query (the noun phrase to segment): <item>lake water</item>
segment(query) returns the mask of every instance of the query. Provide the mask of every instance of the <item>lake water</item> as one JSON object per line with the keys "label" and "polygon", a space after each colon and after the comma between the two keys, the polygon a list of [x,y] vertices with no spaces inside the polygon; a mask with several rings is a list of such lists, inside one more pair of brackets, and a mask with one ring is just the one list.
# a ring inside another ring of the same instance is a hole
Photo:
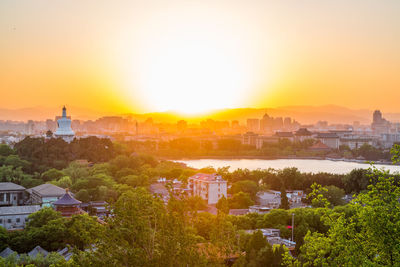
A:
{"label": "lake water", "polygon": [[[275,169],[282,169],[288,167],[296,167],[302,172],[309,172],[313,173],[324,172],[339,174],[345,174],[350,172],[354,169],[361,168],[369,169],[370,165],[369,164],[353,162],[325,160],[301,159],[279,159],[275,160],[253,159],[230,159],[226,160],[220,159],[198,159],[194,160],[177,160],[177,162],[181,162],[187,164],[189,167],[198,168],[198,169],[210,166],[216,169],[221,167],[230,166],[230,171],[232,171],[240,168],[242,169],[246,168],[250,170],[274,168]],[[392,172],[400,172],[400,166],[377,164],[375,166],[380,169],[388,169]]]}

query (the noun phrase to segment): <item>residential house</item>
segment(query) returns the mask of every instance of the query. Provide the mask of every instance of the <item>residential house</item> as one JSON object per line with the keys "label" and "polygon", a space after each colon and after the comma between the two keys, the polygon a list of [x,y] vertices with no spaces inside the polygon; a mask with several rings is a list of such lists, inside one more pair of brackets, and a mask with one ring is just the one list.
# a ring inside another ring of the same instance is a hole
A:
{"label": "residential house", "polygon": [[14,206],[0,207],[0,226],[1,226],[8,230],[17,230],[24,229],[25,225],[28,220],[28,216],[33,213],[41,209],[41,205],[27,205],[23,206]]}
{"label": "residential house", "polygon": [[14,206],[23,205],[25,201],[25,188],[22,186],[9,182],[1,182],[0,185],[0,206]]}
{"label": "residential house", "polygon": [[192,195],[196,195],[201,197],[206,200],[208,204],[216,204],[221,197],[227,197],[227,181],[223,180],[221,176],[216,174],[210,174],[198,173],[188,178],[188,185]]}
{"label": "residential house", "polygon": [[66,190],[62,188],[52,184],[44,184],[28,189],[27,190],[27,191],[30,195],[30,203],[33,204],[38,204],[42,206],[43,207],[48,207],[52,206],[52,204],[63,196],[66,192]]}

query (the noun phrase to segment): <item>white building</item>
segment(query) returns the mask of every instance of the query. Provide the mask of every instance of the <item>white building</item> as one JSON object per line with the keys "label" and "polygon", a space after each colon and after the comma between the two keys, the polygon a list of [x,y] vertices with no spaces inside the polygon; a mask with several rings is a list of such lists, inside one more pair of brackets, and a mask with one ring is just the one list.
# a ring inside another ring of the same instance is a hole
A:
{"label": "white building", "polygon": [[24,229],[26,223],[29,215],[41,209],[42,208],[38,205],[29,205],[25,206],[18,206],[0,207],[0,226],[1,226],[8,230],[15,230]]}
{"label": "white building", "polygon": [[318,133],[316,137],[316,139],[317,139],[324,144],[333,149],[338,149],[340,144],[340,140],[338,135],[336,133],[332,133],[328,132],[330,133]]}
{"label": "white building", "polygon": [[68,117],[67,117],[65,105],[62,110],[62,117],[57,120],[57,129],[55,133],[54,134],[57,139],[58,137],[62,138],[67,142],[71,142],[73,139],[75,135],[75,134],[71,127],[71,119]]}
{"label": "white building", "polygon": [[66,190],[55,185],[51,184],[43,184],[29,189],[27,189],[27,191],[30,195],[30,203],[33,204],[41,205],[41,207],[51,207],[53,202],[57,201],[59,199],[66,194]]}
{"label": "white building", "polygon": [[223,196],[227,197],[227,181],[223,180],[221,176],[216,174],[208,174],[198,173],[188,178],[188,186],[192,193],[192,195],[196,195],[201,197],[206,200],[208,204],[216,204],[221,197]]}

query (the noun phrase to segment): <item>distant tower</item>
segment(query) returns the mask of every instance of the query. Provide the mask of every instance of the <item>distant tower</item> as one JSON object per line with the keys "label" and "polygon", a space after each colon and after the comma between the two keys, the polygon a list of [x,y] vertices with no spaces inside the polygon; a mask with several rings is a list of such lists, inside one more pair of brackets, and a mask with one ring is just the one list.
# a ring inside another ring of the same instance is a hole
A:
{"label": "distant tower", "polygon": [[58,137],[62,138],[67,142],[71,142],[73,139],[75,135],[75,134],[71,127],[71,119],[67,117],[66,109],[65,105],[62,110],[62,116],[61,118],[57,120],[57,129],[55,133],[54,134],[57,139]]}
{"label": "distant tower", "polygon": [[382,121],[382,114],[380,110],[375,110],[373,114],[373,123],[381,123]]}

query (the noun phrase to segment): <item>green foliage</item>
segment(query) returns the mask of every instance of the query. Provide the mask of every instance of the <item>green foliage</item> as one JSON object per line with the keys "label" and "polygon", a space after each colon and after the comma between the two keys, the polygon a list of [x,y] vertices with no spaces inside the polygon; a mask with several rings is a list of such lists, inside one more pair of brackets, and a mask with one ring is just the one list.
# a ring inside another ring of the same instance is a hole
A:
{"label": "green foliage", "polygon": [[85,159],[91,162],[104,162],[109,160],[115,156],[115,152],[113,147],[113,143],[108,139],[101,139],[94,137],[75,139],[70,143],[65,142],[62,138],[53,138],[47,141],[43,138],[35,138],[27,137],[13,146],[17,154],[23,159],[27,160],[32,163],[30,171],[32,173],[36,171],[42,172],[50,168],[63,169],[71,162],[78,159]]}
{"label": "green foliage", "polygon": [[52,181],[51,183],[62,188],[71,188],[72,186],[72,181],[70,177],[69,176],[65,176],[61,178],[57,181]]}
{"label": "green foliage", "polygon": [[217,210],[218,208],[218,213],[230,214],[229,213],[229,201],[224,197],[226,196],[222,196],[218,201],[216,205]]}
{"label": "green foliage", "polygon": [[349,208],[353,210],[350,214],[338,213],[334,211],[327,211],[324,216],[326,223],[330,225],[330,229],[327,235],[316,233],[308,233],[305,238],[301,256],[301,261],[307,264],[345,266],[392,266],[397,264],[400,260],[400,247],[398,246],[400,238],[400,188],[394,184],[394,179],[387,172],[383,172],[375,169],[374,174],[380,176],[377,183],[369,186],[368,192],[359,194],[349,205]]}
{"label": "green foliage", "polygon": [[258,185],[254,181],[248,180],[242,180],[232,184],[231,193],[234,194],[241,192],[248,193],[252,200],[255,200],[257,192],[258,192]]}
{"label": "green foliage", "polygon": [[0,227],[0,251],[1,251],[7,247],[8,234],[6,229],[1,226]]}
{"label": "green foliage", "polygon": [[114,216],[107,221],[105,232],[100,237],[96,245],[97,249],[91,253],[76,260],[84,262],[87,256],[93,265],[101,265],[105,263],[115,266],[179,266],[192,265],[202,262],[195,246],[195,239],[179,218],[179,214],[168,212],[162,202],[148,193],[143,188],[137,188],[123,194],[113,206]]}
{"label": "green foliage", "polygon": [[229,208],[232,209],[245,209],[254,204],[254,201],[253,201],[248,193],[240,192],[235,194],[228,200],[229,202]]}
{"label": "green foliage", "polygon": [[28,219],[29,219],[26,225],[26,229],[37,227],[40,227],[44,225],[48,222],[52,220],[54,220],[62,218],[61,213],[57,212],[52,208],[48,207],[45,207],[40,210],[30,215],[29,215]]}
{"label": "green foliage", "polygon": [[290,209],[290,205],[288,199],[286,191],[284,187],[282,187],[280,192],[281,198],[281,202],[279,208],[282,209],[286,209],[284,210]]}
{"label": "green foliage", "polygon": [[5,144],[0,144],[0,156],[6,157],[15,153],[15,152],[12,148]]}
{"label": "green foliage", "polygon": [[331,205],[336,206],[345,204],[345,202],[343,199],[343,198],[345,194],[344,190],[335,186],[331,185],[330,186],[326,186],[327,191],[323,192],[323,195]]}
{"label": "green foliage", "polygon": [[42,254],[39,254],[35,257],[31,257],[26,254],[21,254],[19,258],[15,255],[11,255],[4,259],[0,257],[0,266],[11,267],[19,266],[34,267],[51,267],[55,266],[59,267],[64,266],[69,266],[63,257],[59,254],[55,252],[51,252],[45,257],[44,258]]}
{"label": "green foliage", "polygon": [[394,144],[392,148],[391,147],[391,151],[392,159],[393,163],[397,163],[400,162],[400,145],[398,144]]}
{"label": "green foliage", "polygon": [[245,255],[240,257],[233,266],[237,267],[242,266],[281,266],[283,259],[284,254],[289,251],[283,246],[277,246],[271,247],[271,246],[263,235],[261,231],[255,231],[247,240],[245,246]]}
{"label": "green foliage", "polygon": [[60,178],[65,176],[65,174],[61,171],[54,168],[52,168],[42,173],[41,178],[42,180],[46,182],[54,180],[59,180]]}
{"label": "green foliage", "polygon": [[355,169],[345,176],[343,180],[344,182],[344,188],[346,191],[346,193],[359,192],[367,189],[368,184],[369,186],[370,180],[370,176],[369,178],[370,171],[365,169]]}
{"label": "green foliage", "polygon": [[95,244],[98,239],[103,233],[103,225],[100,224],[95,217],[92,217],[86,214],[80,215],[74,215],[71,219],[66,222],[67,232],[69,243],[74,244],[78,249],[82,250],[88,248],[91,244]]}
{"label": "green foliage", "polygon": [[149,177],[146,175],[129,175],[122,178],[121,177],[121,182],[126,184],[132,187],[140,187],[140,186],[144,187],[149,185]]}
{"label": "green foliage", "polygon": [[91,197],[88,191],[89,190],[83,189],[79,190],[75,195],[75,198],[85,203],[91,201]]}
{"label": "green foliage", "polygon": [[329,207],[330,205],[328,199],[324,196],[327,195],[328,189],[316,183],[311,184],[311,188],[312,192],[308,194],[307,198],[310,199],[313,207]]}

